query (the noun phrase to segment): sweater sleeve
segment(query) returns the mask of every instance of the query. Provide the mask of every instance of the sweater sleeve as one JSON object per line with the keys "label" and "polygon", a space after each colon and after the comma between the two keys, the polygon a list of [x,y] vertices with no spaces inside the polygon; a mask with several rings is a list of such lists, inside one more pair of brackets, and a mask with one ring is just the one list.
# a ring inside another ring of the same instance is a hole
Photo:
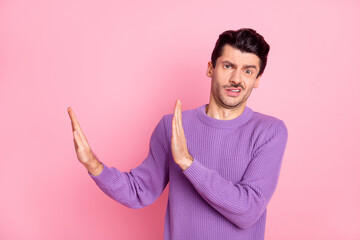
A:
{"label": "sweater sleeve", "polygon": [[115,168],[114,167],[110,168],[103,163],[104,167],[103,171],[98,176],[94,176],[89,173],[90,176],[101,190],[111,198],[128,207],[137,209],[151,204],[160,196],[167,184],[169,179],[168,169],[169,145],[165,135],[164,118],[162,118],[152,133],[149,145],[148,155],[140,165],[134,169],[131,169],[130,172],[122,172]]}
{"label": "sweater sleeve", "polygon": [[236,184],[223,178],[218,172],[207,168],[195,159],[191,166],[184,171],[185,175],[203,198],[208,203],[221,214],[239,228],[248,228],[258,220],[263,213],[275,190],[278,181],[282,160],[286,145],[288,136],[287,129],[283,121],[278,120],[264,133],[260,144],[257,144],[253,153],[253,157],[246,170],[241,181]]}

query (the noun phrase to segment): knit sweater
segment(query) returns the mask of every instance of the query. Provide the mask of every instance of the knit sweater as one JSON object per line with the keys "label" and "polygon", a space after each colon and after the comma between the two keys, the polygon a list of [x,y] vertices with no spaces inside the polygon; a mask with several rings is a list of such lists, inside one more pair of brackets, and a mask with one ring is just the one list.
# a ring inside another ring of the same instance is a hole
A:
{"label": "knit sweater", "polygon": [[164,235],[164,240],[224,240],[229,239],[260,240],[264,239],[267,206],[275,190],[277,184],[288,135],[287,129],[283,121],[273,117],[256,112],[246,106],[242,114],[237,118],[230,120],[220,120],[212,118],[205,113],[206,104],[195,109],[184,111],[181,115],[188,149],[194,161],[186,170],[182,170],[173,160],[171,149],[171,124],[173,114],[164,115],[155,128],[151,136],[148,155],[139,166],[127,172],[122,172],[114,167],[110,168],[104,164],[104,169],[97,177],[89,174],[102,191],[115,200],[130,208],[139,208],[152,204],[160,195],[169,182],[169,194],[165,218]]}

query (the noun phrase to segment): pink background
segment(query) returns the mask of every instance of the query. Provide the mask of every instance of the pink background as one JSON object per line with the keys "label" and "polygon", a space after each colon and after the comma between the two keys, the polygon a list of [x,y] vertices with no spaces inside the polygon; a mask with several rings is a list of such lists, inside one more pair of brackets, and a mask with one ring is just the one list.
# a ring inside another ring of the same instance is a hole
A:
{"label": "pink background", "polygon": [[360,239],[360,156],[359,152],[360,94],[360,2],[355,0],[329,1],[291,1],[287,0],[267,1],[183,1],[175,3],[166,0],[133,2],[106,0],[13,1],[1,0],[0,5],[0,189],[0,239],[162,239],[167,189],[153,205],[137,210],[129,209],[119,204],[101,192],[78,161],[74,149],[70,122],[66,109],[72,106],[92,148],[101,160],[124,171],[138,166],[147,155],[149,139],[152,131],[163,114],[171,113],[176,99],[182,99],[184,111],[209,102],[210,79],[205,76],[206,66],[218,35],[224,30],[251,27],[260,32],[271,45],[268,65],[258,88],[254,90],[248,105],[254,110],[283,119],[288,127],[289,139],[278,187],[268,207],[266,239],[302,239],[351,240]]}

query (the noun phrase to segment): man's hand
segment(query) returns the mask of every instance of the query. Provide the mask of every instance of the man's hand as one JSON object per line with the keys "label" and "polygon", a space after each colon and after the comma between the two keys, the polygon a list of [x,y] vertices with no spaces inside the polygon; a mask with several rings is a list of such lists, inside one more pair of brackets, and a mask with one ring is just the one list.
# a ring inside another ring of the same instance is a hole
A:
{"label": "man's hand", "polygon": [[85,166],[89,173],[95,176],[100,174],[101,173],[103,169],[103,165],[101,164],[93,153],[89,145],[85,136],[82,131],[73,111],[69,106],[67,110],[70,117],[72,126],[74,141],[75,150],[77,155],[78,160]]}
{"label": "man's hand", "polygon": [[171,144],[172,154],[175,162],[180,166],[182,170],[185,170],[192,164],[193,160],[192,156],[189,154],[188,149],[186,144],[186,140],[183,127],[182,125],[181,104],[180,100],[177,100],[175,106],[174,111],[174,115],[172,121],[172,131]]}

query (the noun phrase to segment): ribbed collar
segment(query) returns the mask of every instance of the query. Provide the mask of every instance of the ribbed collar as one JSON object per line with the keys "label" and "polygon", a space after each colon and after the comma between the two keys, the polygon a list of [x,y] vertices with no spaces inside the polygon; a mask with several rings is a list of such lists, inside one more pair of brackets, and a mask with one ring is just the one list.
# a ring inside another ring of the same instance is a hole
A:
{"label": "ribbed collar", "polygon": [[227,120],[221,120],[213,118],[207,115],[205,111],[206,107],[209,104],[205,104],[197,108],[197,115],[201,121],[208,125],[213,127],[216,128],[229,128],[227,129],[235,128],[239,127],[245,124],[251,117],[253,113],[252,109],[246,106],[242,114],[236,118],[235,119]]}

